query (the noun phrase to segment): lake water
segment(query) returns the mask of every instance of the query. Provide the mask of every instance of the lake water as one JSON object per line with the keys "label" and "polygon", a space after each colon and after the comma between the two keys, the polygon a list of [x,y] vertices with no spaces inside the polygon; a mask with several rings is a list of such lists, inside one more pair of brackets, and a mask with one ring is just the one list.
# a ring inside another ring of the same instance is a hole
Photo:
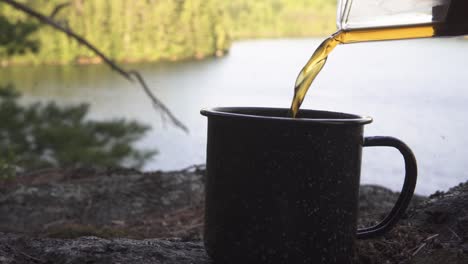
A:
{"label": "lake water", "polygon": [[[173,170],[205,162],[206,119],[198,114],[201,108],[215,106],[254,106],[289,107],[295,77],[321,40],[317,39],[247,41],[235,43],[229,55],[223,58],[189,62],[148,64],[126,66],[135,68],[140,71],[154,91],[190,129],[190,133],[186,134],[163,122],[139,87],[128,82],[102,65],[80,66],[65,66],[12,67],[0,69],[0,83],[11,82],[25,94],[25,103],[40,100],[56,100],[63,104],[89,102],[92,106],[91,118],[104,119],[123,117],[136,119],[151,125],[153,130],[138,146],[158,149],[161,153],[146,166],[146,170]],[[365,43],[339,46],[330,57],[326,66],[315,82],[304,102],[303,108],[332,110],[372,116],[375,121],[366,127],[365,135],[389,135],[403,139],[413,150],[418,160],[419,174],[417,193],[429,194],[437,190],[444,190],[468,179],[468,115],[468,41],[460,39],[428,39],[422,40]],[[396,150],[384,148],[364,149],[363,160],[362,182],[382,185],[398,191],[402,186],[404,169],[402,158]]]}

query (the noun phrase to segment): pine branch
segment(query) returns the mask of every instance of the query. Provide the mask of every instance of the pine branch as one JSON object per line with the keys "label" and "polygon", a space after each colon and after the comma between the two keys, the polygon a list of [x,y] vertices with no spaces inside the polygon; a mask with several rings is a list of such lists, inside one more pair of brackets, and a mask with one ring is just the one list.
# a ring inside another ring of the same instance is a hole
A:
{"label": "pine branch", "polygon": [[164,103],[155,96],[153,92],[149,89],[141,75],[135,70],[127,71],[119,66],[110,59],[102,52],[84,38],[71,30],[61,25],[51,18],[44,15],[30,8],[24,4],[11,0],[0,0],[16,9],[25,13],[39,20],[40,22],[50,26],[72,38],[92,51],[106,63],[110,68],[118,73],[126,79],[134,83],[134,78],[131,76],[135,76],[137,81],[151,100],[155,108],[161,111],[164,115],[168,116],[173,125],[182,130],[188,133],[188,128],[177,118],[175,116]]}

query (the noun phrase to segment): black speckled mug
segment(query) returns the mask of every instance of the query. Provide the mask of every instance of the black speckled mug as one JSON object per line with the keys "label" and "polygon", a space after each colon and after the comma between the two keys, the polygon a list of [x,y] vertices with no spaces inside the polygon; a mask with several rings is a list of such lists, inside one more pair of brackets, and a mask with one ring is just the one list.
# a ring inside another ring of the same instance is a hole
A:
{"label": "black speckled mug", "polygon": [[[260,108],[217,108],[201,111],[208,119],[207,171],[206,194],[205,234],[204,239],[207,252],[216,263],[256,264],[263,263],[336,263],[343,264],[352,262],[355,238],[366,238],[382,234],[390,229],[398,220],[409,204],[416,184],[417,170],[416,160],[410,149],[400,140],[389,137],[377,137],[363,138],[363,126],[371,122],[371,118],[348,114],[322,111],[302,110],[296,119],[289,118],[288,109]],[[397,148],[405,159],[406,175],[401,195],[389,215],[378,225],[360,230],[356,228],[362,147],[387,146]]]}

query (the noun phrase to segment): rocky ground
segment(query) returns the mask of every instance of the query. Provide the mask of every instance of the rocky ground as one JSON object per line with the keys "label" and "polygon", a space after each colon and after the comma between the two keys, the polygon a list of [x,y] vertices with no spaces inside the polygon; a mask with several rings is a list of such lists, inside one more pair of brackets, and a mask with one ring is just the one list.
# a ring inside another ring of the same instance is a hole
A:
{"label": "rocky ground", "polygon": [[[64,170],[48,170],[22,175],[11,181],[0,183],[0,233],[0,263],[209,263],[201,242],[203,223],[203,183],[204,167],[195,166],[182,171],[145,173],[129,170],[104,170],[86,169]],[[468,263],[468,182],[443,193],[437,193],[429,197],[416,197],[406,216],[395,229],[382,238],[358,241],[355,257],[357,263]],[[398,194],[377,186],[362,186],[360,197],[360,225],[367,225],[379,221],[392,206]]]}
{"label": "rocky ground", "polygon": [[129,238],[182,237],[192,234],[191,229],[200,229],[202,224],[203,178],[204,171],[195,167],[184,171],[146,173],[130,170],[97,170],[91,169],[69,170],[49,170],[21,176],[14,181],[0,185],[0,231],[58,238],[73,238],[81,236],[118,237],[124,236]]}

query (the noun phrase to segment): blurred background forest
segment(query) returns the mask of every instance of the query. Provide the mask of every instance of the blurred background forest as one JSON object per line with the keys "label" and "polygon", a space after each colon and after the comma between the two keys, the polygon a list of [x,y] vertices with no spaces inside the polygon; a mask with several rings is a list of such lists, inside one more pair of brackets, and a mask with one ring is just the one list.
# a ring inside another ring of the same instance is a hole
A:
{"label": "blurred background forest", "polygon": [[[131,68],[140,72],[150,88],[191,131],[187,134],[165,124],[143,91],[108,68],[93,53],[65,35],[11,8],[4,0],[0,0],[0,177],[9,177],[17,172],[53,167],[116,167],[120,166],[137,168],[148,171],[159,170],[176,170],[205,162],[206,140],[206,119],[198,114],[201,108],[219,106],[289,107],[297,74],[324,37],[335,32],[336,0],[34,0],[18,0],[81,35],[126,69]],[[418,159],[421,178],[416,192],[424,194],[446,189],[468,178],[468,171],[465,167],[468,150],[459,147],[468,144],[466,114],[468,110],[468,89],[459,84],[467,83],[468,40],[461,38],[439,38],[340,45],[333,53],[305,99],[303,108],[347,112],[372,116],[376,122],[366,128],[366,135],[391,135],[402,139],[413,149]],[[394,190],[400,190],[402,179],[394,176],[404,174],[400,154],[379,150],[364,151],[362,182],[384,185]]]}
{"label": "blurred background forest", "polygon": [[[70,167],[74,166],[95,167],[113,167],[120,166],[141,168],[158,152],[156,148],[136,148],[135,144],[152,128],[143,120],[131,121],[115,116],[99,121],[92,121],[89,116],[90,106],[89,97],[78,96],[77,102],[65,103],[63,99],[49,98],[54,92],[46,91],[46,102],[32,102],[24,104],[21,93],[26,93],[26,99],[31,91],[38,90],[37,83],[42,81],[63,80],[83,83],[82,77],[92,72],[94,89],[106,73],[87,68],[70,68],[66,66],[58,66],[59,76],[47,77],[49,68],[27,67],[31,65],[56,65],[101,64],[101,58],[75,40],[0,1],[0,66],[4,67],[0,74],[0,119],[2,123],[0,130],[0,178],[9,178],[17,172],[52,167]],[[144,63],[160,61],[178,61],[225,55],[231,47],[232,41],[253,38],[303,37],[329,34],[334,26],[335,0],[275,0],[257,1],[239,0],[233,1],[207,0],[24,0],[19,2],[45,15],[82,36],[114,61],[126,63]],[[59,90],[66,90],[67,84],[61,84]]]}
{"label": "blurred background forest", "polygon": [[[70,0],[66,6],[54,14],[55,19],[83,36],[109,56],[117,61],[130,62],[169,60],[180,60],[224,54],[230,47],[232,40],[251,38],[307,37],[330,34],[335,26],[335,0],[269,0],[261,1],[239,0],[227,1],[219,0]],[[39,27],[27,38],[38,43],[37,54],[29,50],[20,55],[8,53],[7,47],[0,45],[0,60],[3,65],[12,63],[17,64],[34,63],[63,64],[72,62],[85,63],[95,63],[100,62],[91,52],[66,36],[49,27]],[[0,4],[0,29],[27,23],[33,29],[36,21],[4,4]],[[51,14],[56,6],[63,4],[64,0],[29,0],[31,1],[20,1],[45,14]]]}

